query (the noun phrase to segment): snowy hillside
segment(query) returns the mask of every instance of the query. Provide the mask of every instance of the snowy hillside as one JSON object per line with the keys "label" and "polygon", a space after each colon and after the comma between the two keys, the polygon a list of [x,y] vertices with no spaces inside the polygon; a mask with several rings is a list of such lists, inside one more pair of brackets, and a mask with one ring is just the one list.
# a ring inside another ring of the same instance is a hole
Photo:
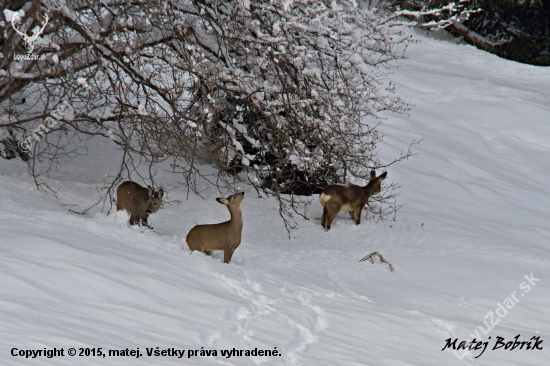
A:
{"label": "snowy hillside", "polygon": [[[51,198],[38,193],[21,162],[0,160],[0,233],[0,364],[5,365],[260,365],[547,365],[550,358],[550,198],[550,123],[550,70],[503,60],[470,47],[420,37],[422,42],[411,46],[406,60],[393,76],[399,94],[414,104],[409,116],[390,115],[381,128],[386,135],[381,151],[383,160],[391,160],[413,140],[424,139],[413,151],[418,155],[388,168],[388,180],[402,184],[400,203],[406,203],[393,222],[364,222],[358,227],[342,212],[327,233],[320,227],[321,206],[315,197],[308,214],[311,220],[302,220],[289,241],[274,199],[261,199],[251,190],[241,206],[244,218],[243,240],[229,265],[223,264],[221,252],[209,257],[188,251],[184,236],[197,223],[213,223],[228,219],[228,210],[213,199],[219,194],[209,189],[201,199],[178,188],[169,190],[165,208],[149,219],[156,230],[143,233],[127,224],[124,212],[107,215],[97,210],[86,216],[70,213]],[[97,196],[95,185],[111,164],[106,154],[77,159],[53,177],[63,203],[86,206]],[[474,336],[489,344],[481,356],[479,348],[461,359],[448,350],[442,351],[448,338],[469,342]],[[499,336],[510,342],[520,333],[519,341],[540,337],[542,349],[493,349]],[[64,348],[64,357],[27,359],[12,352]],[[276,350],[276,356],[221,355],[222,350],[255,350]],[[394,273],[381,263],[359,262],[362,257],[377,250],[396,268]],[[147,356],[156,349],[186,351],[181,360],[174,356]],[[128,349],[141,351],[142,357],[109,356],[108,351]],[[79,356],[79,348],[100,349],[105,356]],[[201,356],[200,349],[217,352],[216,356]],[[97,151],[114,149],[107,140]],[[69,347],[77,349],[77,356],[68,356]],[[494,328],[484,335],[491,323],[491,311]]]}

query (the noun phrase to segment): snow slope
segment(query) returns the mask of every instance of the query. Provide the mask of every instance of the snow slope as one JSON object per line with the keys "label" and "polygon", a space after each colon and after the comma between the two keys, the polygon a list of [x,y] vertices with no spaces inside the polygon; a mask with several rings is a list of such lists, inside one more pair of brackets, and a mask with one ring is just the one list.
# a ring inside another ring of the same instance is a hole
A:
{"label": "snow slope", "polygon": [[[472,48],[421,37],[422,43],[410,47],[409,58],[393,76],[399,93],[415,104],[409,116],[389,116],[381,128],[386,135],[381,154],[388,161],[415,139],[423,138],[413,158],[388,168],[388,179],[402,184],[400,203],[407,203],[399,212],[396,222],[365,222],[356,227],[347,215],[340,214],[327,234],[320,226],[321,206],[314,200],[309,213],[289,240],[272,199],[261,199],[250,191],[242,205],[244,220],[243,242],[227,266],[221,262],[221,253],[209,257],[186,250],[185,235],[197,223],[212,223],[227,219],[228,211],[214,200],[218,193],[208,189],[202,199],[175,188],[168,192],[169,205],[151,218],[155,231],[143,232],[126,224],[126,213],[76,215],[36,191],[22,164],[0,160],[0,234],[0,364],[5,365],[163,365],[174,364],[207,365],[546,365],[550,357],[550,295],[549,172],[547,158],[550,148],[550,74],[547,69],[510,62]],[[76,203],[83,207],[96,197],[94,182],[112,164],[109,157],[89,156],[54,176],[63,203]],[[479,358],[476,350],[461,360],[449,351],[441,351],[447,339],[471,340],[475,330],[490,345]],[[67,357],[68,348],[139,349],[143,357]],[[520,333],[523,341],[539,335],[544,350],[491,350],[498,336],[510,341]],[[218,350],[216,356],[148,357],[146,348],[187,350]],[[46,349],[64,348],[65,357],[28,359],[11,355],[12,349]],[[223,357],[220,350],[276,349],[281,357]],[[373,251],[380,251],[396,270],[392,274],[386,265],[357,261]],[[498,324],[486,335],[480,330],[490,311]],[[513,295],[518,301],[506,313],[497,306]],[[531,273],[533,286],[525,292]]]}

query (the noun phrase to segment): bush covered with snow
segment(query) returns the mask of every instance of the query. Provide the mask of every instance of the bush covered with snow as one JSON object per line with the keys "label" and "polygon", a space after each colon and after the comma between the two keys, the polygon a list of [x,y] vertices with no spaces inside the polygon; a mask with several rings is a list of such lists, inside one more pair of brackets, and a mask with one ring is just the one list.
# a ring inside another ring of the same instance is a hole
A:
{"label": "bush covered with snow", "polygon": [[[379,162],[376,146],[382,137],[377,128],[383,111],[406,113],[408,105],[396,95],[386,72],[403,56],[411,36],[393,13],[360,6],[354,1],[236,1],[164,1],[106,4],[99,1],[84,5],[45,1],[43,8],[28,1],[21,10],[27,17],[18,26],[30,31],[48,12],[50,21],[36,46],[37,51],[47,56],[44,61],[15,61],[12,54],[23,51],[22,38],[6,23],[5,34],[14,47],[2,61],[8,67],[9,78],[3,80],[1,111],[7,115],[6,128],[30,131],[60,103],[67,103],[75,109],[60,125],[42,133],[47,136],[33,146],[32,156],[48,162],[57,161],[60,156],[80,154],[78,141],[89,136],[108,137],[121,147],[120,173],[111,180],[111,189],[140,165],[152,166],[169,161],[170,169],[184,178],[184,184],[194,189],[196,178],[202,176],[218,186],[227,188],[246,180],[256,188],[280,198],[282,216],[288,219],[299,207],[294,195],[311,195],[331,183],[367,177],[370,169],[389,165],[393,161]],[[201,168],[206,163],[218,168],[213,174],[206,174]],[[24,96],[27,103],[15,103]]]}

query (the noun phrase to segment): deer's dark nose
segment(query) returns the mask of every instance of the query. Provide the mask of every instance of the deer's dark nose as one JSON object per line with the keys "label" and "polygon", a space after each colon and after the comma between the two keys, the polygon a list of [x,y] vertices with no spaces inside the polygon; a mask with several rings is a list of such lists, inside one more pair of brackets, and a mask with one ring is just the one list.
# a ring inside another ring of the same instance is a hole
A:
{"label": "deer's dark nose", "polygon": [[151,214],[151,211],[150,210],[146,210],[146,212],[147,214]]}

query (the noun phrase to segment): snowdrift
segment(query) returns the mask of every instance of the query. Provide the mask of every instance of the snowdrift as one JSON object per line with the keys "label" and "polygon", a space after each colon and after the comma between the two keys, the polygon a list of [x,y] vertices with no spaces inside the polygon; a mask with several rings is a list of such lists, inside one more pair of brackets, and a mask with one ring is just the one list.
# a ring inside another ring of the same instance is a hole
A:
{"label": "snowdrift", "polygon": [[[546,69],[506,61],[472,48],[426,38],[410,47],[409,57],[393,75],[399,94],[415,104],[409,116],[390,115],[381,127],[386,136],[381,151],[383,160],[393,158],[413,140],[422,139],[412,158],[388,168],[388,180],[402,184],[400,203],[406,203],[394,222],[365,221],[358,227],[342,212],[327,233],[320,227],[321,207],[314,196],[307,217],[289,240],[274,200],[249,193],[241,206],[244,219],[243,239],[230,264],[223,264],[221,252],[210,257],[188,251],[184,236],[196,224],[221,222],[230,216],[214,199],[219,193],[208,189],[201,198],[173,188],[168,192],[166,208],[149,218],[155,230],[144,232],[127,225],[127,214],[95,211],[83,216],[68,212],[69,207],[84,207],[96,198],[96,185],[109,168],[114,150],[107,139],[90,152],[90,156],[72,161],[51,177],[65,206],[37,192],[20,162],[0,160],[2,195],[0,202],[0,322],[1,336],[0,362],[4,365],[170,365],[175,364],[280,365],[546,365],[549,358],[550,276],[548,155],[550,151],[550,75]],[[539,337],[543,349],[493,349],[500,336],[507,343],[519,335],[520,342]],[[469,342],[474,338],[489,343],[485,351],[443,351],[448,339]],[[392,273],[385,264],[358,261],[372,251],[380,251],[396,270]],[[64,356],[25,358],[25,350],[50,350],[63,348]],[[71,347],[77,355],[68,356]]]}

